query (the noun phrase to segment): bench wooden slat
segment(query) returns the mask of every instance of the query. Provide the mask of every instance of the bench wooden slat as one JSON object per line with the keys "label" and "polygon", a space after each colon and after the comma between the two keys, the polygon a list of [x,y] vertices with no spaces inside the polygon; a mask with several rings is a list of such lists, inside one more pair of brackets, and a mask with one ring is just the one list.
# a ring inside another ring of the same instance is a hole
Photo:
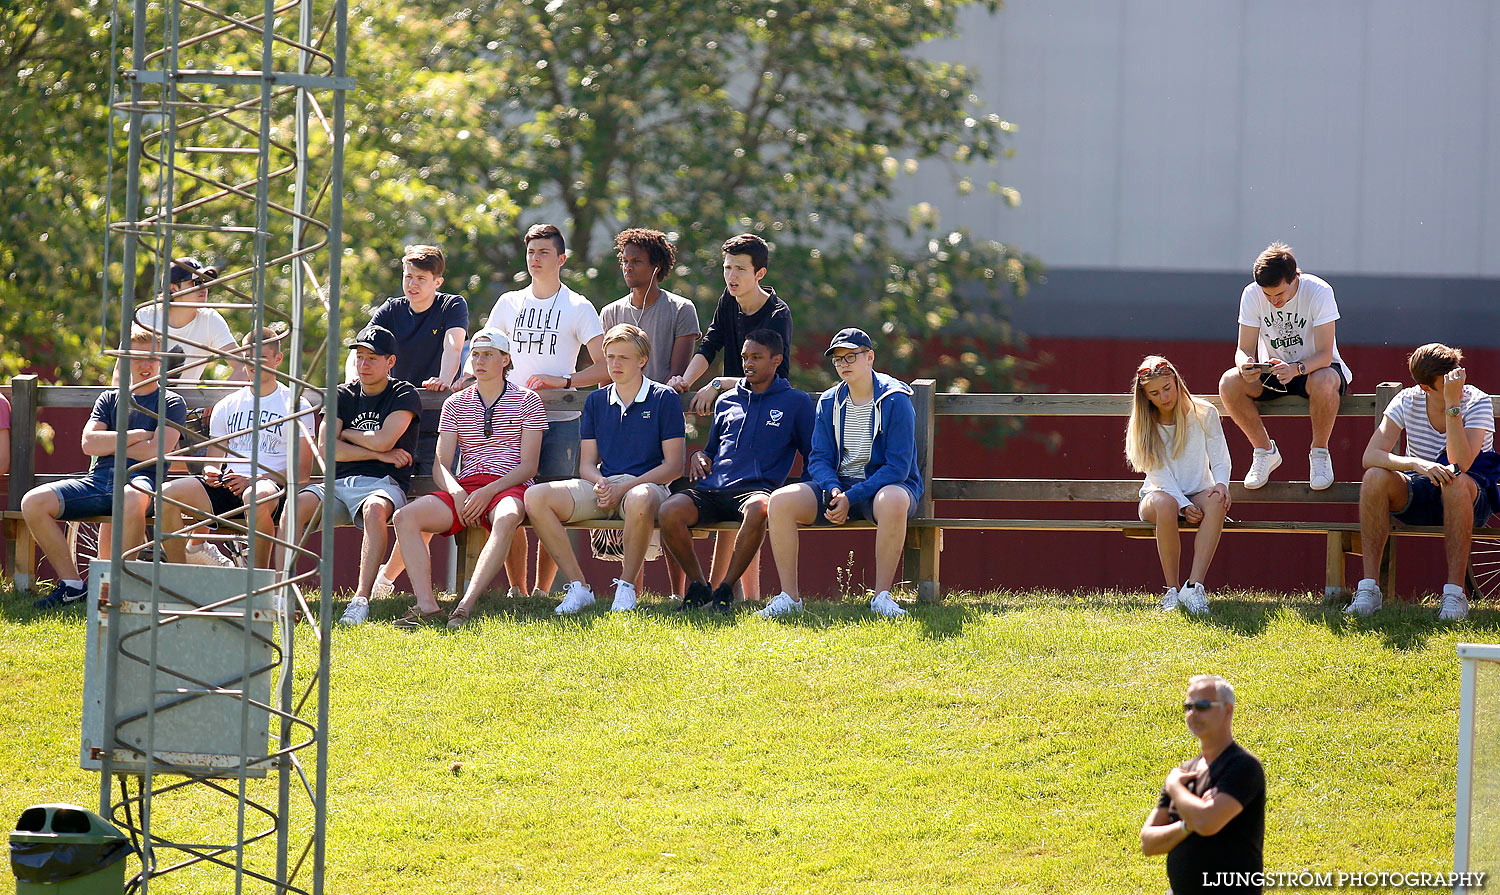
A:
{"label": "bench wooden slat", "polygon": [[[938,416],[1100,416],[1129,417],[1133,398],[1130,394],[1046,394],[1024,393],[969,394],[945,393],[935,396],[934,409]],[[1341,399],[1340,416],[1378,416],[1385,409],[1374,394],[1348,394]],[[1257,405],[1263,416],[1308,416],[1308,400],[1295,396],[1288,396]],[[1223,414],[1222,401],[1216,396],[1201,396],[1215,406]]]}
{"label": "bench wooden slat", "polygon": [[[939,477],[931,480],[931,490],[934,500],[1129,502],[1139,501],[1140,480],[994,479],[964,479]],[[1303,482],[1271,482],[1257,490],[1248,490],[1239,484],[1231,484],[1231,498],[1234,503],[1358,503],[1359,483],[1340,482],[1323,491],[1313,491]]]}

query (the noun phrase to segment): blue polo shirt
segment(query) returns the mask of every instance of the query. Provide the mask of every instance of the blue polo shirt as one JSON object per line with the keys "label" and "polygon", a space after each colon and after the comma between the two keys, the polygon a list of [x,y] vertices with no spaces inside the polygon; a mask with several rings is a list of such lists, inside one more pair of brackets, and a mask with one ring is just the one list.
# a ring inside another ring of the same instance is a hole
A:
{"label": "blue polo shirt", "polygon": [[589,393],[580,420],[580,438],[595,440],[600,458],[600,472],[605,476],[625,475],[638,476],[660,465],[664,458],[662,441],[685,438],[685,424],[680,398],[674,390],[649,379],[643,379],[642,385],[630,405],[622,405],[613,384]]}

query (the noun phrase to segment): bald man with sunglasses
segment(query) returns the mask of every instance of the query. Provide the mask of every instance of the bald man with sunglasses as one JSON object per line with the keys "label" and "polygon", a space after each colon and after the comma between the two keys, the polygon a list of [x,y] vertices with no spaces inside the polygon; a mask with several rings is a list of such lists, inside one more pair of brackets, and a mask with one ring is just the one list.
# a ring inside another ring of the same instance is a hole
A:
{"label": "bald man with sunglasses", "polygon": [[1183,707],[1187,728],[1200,743],[1200,753],[1173,769],[1167,776],[1157,805],[1150,813],[1140,833],[1142,852],[1148,856],[1167,854],[1167,871],[1173,895],[1201,892],[1230,893],[1262,892],[1258,879],[1263,870],[1265,780],[1261,761],[1234,741],[1231,728],[1235,701],[1234,690],[1227,680],[1217,675],[1199,675],[1192,677]]}

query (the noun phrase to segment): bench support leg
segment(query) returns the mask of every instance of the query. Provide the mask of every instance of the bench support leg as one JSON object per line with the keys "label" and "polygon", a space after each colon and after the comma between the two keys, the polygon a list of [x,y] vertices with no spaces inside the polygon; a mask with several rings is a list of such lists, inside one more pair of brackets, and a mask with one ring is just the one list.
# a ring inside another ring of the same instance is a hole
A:
{"label": "bench support leg", "polygon": [[1351,548],[1351,532],[1341,531],[1327,532],[1325,570],[1325,586],[1324,603],[1340,602],[1349,599],[1350,593],[1346,578],[1346,554]]}
{"label": "bench support leg", "polygon": [[915,528],[908,530],[904,559],[906,577],[915,584],[918,599],[922,602],[938,602],[941,598],[940,575],[940,556],[942,549],[942,530],[931,528]]}
{"label": "bench support leg", "polygon": [[453,584],[456,595],[461,599],[467,591],[473,576],[478,559],[487,539],[487,532],[480,526],[470,526],[454,536],[450,549],[456,552],[458,573]]}
{"label": "bench support leg", "polygon": [[1379,577],[1379,583],[1383,597],[1390,600],[1396,599],[1396,538],[1393,536],[1388,538],[1380,566]]}
{"label": "bench support leg", "polygon": [[35,544],[29,529],[24,521],[16,520],[12,532],[13,536],[9,543],[14,551],[12,565],[14,587],[18,592],[30,589],[36,581],[37,561]]}

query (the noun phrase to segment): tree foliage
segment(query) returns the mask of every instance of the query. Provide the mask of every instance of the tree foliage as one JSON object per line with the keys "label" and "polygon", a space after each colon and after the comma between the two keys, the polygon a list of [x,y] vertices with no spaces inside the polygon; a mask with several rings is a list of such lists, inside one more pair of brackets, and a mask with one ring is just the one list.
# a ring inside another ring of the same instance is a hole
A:
{"label": "tree foliage", "polygon": [[[776,247],[768,282],[791,302],[803,345],[853,321],[881,331],[896,345],[882,360],[904,375],[937,374],[949,388],[1013,386],[1005,305],[1035,271],[1035,262],[1009,245],[942,228],[939,208],[902,208],[894,198],[897,181],[925,162],[962,165],[999,157],[1009,125],[975,98],[972,73],[931,56],[929,42],[953,33],[964,8],[997,9],[997,0],[756,0],[681,0],[672,4],[607,0],[479,0],[429,3],[365,0],[350,6],[349,70],[359,84],[350,97],[345,189],[345,320],[395,291],[400,248],[408,242],[438,242],[449,254],[448,288],[468,293],[478,324],[495,293],[518,280],[524,227],[542,219],[559,223],[569,235],[571,284],[601,305],[624,291],[614,266],[609,237],[626,226],[651,226],[674,234],[681,263],[668,287],[697,299],[705,314],[720,292],[718,244],[738,231],[758,232]],[[0,284],[0,321],[14,337],[7,348],[61,373],[82,346],[43,339],[50,330],[87,334],[99,314],[97,281],[110,131],[105,106],[108,30],[101,2],[33,3],[0,23],[0,70],[14,57],[17,80],[0,79],[0,105],[19,123],[0,138],[0,195],[6,222],[0,250],[11,276]],[[50,322],[17,320],[16,301],[41,297]],[[200,251],[235,251],[219,243]]]}

